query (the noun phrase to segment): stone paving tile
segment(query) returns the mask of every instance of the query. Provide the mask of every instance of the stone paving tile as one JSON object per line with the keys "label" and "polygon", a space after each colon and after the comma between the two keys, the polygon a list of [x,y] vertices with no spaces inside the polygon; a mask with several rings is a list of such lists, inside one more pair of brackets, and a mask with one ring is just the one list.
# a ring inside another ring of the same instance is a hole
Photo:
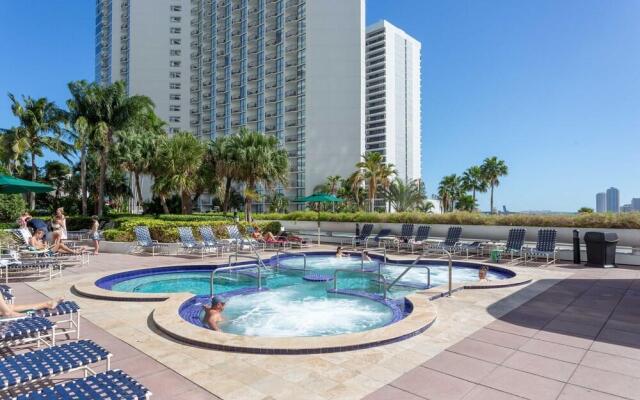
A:
{"label": "stone paving tile", "polygon": [[513,349],[517,349],[530,340],[526,337],[513,334],[501,332],[483,328],[470,335],[469,338],[480,341],[496,345]]}
{"label": "stone paving tile", "polygon": [[515,400],[522,399],[522,397],[511,394],[487,387],[478,385],[473,388],[462,400]]}
{"label": "stone paving tile", "polygon": [[473,382],[478,383],[498,366],[492,363],[465,356],[448,351],[444,351],[422,365],[425,367]]}
{"label": "stone paving tile", "polygon": [[585,349],[590,348],[594,341],[592,337],[586,337],[578,335],[560,331],[556,332],[551,332],[543,330],[535,334],[533,338],[540,340],[564,345],[574,347]]}
{"label": "stone paving tile", "polygon": [[568,384],[563,389],[563,390],[557,400],[621,400],[625,398],[620,397],[577,386]]}
{"label": "stone paving tile", "polygon": [[473,383],[423,367],[418,367],[402,376],[393,382],[392,386],[431,400],[452,400],[461,399],[474,387]]}
{"label": "stone paving tile", "polygon": [[496,331],[508,333],[515,335],[528,337],[532,337],[536,335],[540,330],[525,326],[509,322],[502,320],[497,320],[485,326],[485,329],[490,329]]}
{"label": "stone paving tile", "polygon": [[636,378],[640,378],[640,360],[623,357],[592,351],[588,351],[585,355],[581,362],[581,365],[617,373],[631,376]]}
{"label": "stone paving tile", "polygon": [[556,399],[562,389],[564,384],[561,382],[513,369],[501,366],[497,368],[482,381],[482,384],[504,392],[531,399],[548,400]]}
{"label": "stone paving tile", "polygon": [[367,400],[421,400],[425,397],[420,397],[408,392],[399,389],[388,385],[370,394],[363,398]]}
{"label": "stone paving tile", "polygon": [[638,360],[640,360],[640,335],[629,332],[616,330],[611,328],[605,327],[598,337],[593,343],[590,349],[599,352],[631,358]]}
{"label": "stone paving tile", "polygon": [[586,352],[586,350],[574,347],[544,341],[535,339],[532,339],[521,347],[520,351],[526,352],[567,362],[574,363],[578,363]]}
{"label": "stone paving tile", "polygon": [[514,351],[514,350],[508,348],[495,345],[470,339],[466,338],[447,349],[452,352],[467,356],[497,364],[501,363],[509,357]]}
{"label": "stone paving tile", "polygon": [[517,351],[506,360],[502,365],[508,367],[522,371],[527,372],[544,377],[557,380],[565,383],[571,376],[578,365],[536,355]]}
{"label": "stone paving tile", "polygon": [[616,373],[588,367],[584,366],[579,366],[572,377],[569,382],[575,385],[581,386],[602,392],[632,399],[640,399],[640,379]]}

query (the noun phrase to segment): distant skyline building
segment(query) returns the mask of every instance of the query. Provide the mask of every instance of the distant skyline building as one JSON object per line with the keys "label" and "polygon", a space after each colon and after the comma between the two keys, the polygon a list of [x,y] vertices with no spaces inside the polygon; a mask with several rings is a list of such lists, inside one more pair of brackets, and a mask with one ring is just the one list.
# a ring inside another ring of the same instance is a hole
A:
{"label": "distant skyline building", "polygon": [[620,207],[620,211],[621,213],[625,213],[632,212],[633,210],[632,205],[630,204],[625,204]]}
{"label": "distant skyline building", "polygon": [[606,208],[608,212],[618,213],[620,210],[620,194],[618,189],[614,187],[610,187],[606,192]]}
{"label": "distant skyline building", "polygon": [[[157,114],[168,123],[167,132],[189,131],[203,140],[234,134],[242,127],[275,136],[289,155],[289,184],[282,189],[294,206],[303,207],[297,200],[309,194],[330,175],[350,176],[364,151],[365,117],[365,1],[359,0],[96,0],[96,81],[102,84],[124,79],[129,93],[149,96],[155,104]],[[200,205],[211,204],[211,196],[207,194],[200,197]]]}
{"label": "distant skyline building", "polygon": [[602,192],[596,194],[596,212],[605,212],[607,211],[606,198],[606,193]]}
{"label": "distant skyline building", "polygon": [[632,198],[631,202],[632,210],[632,211],[636,212],[640,212],[640,198]]}
{"label": "distant skyline building", "polygon": [[366,152],[377,152],[385,156],[385,161],[394,165],[399,179],[406,181],[421,178],[421,43],[388,21],[382,20],[367,27],[366,34],[366,131],[365,146]]}

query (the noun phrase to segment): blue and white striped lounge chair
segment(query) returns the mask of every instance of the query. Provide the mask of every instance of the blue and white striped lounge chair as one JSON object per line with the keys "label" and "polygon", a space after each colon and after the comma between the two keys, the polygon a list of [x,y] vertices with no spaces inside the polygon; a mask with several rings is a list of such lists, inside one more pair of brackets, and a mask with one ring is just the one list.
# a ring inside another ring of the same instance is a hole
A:
{"label": "blue and white striped lounge chair", "polygon": [[[48,318],[55,318],[56,330],[56,335],[67,335],[71,333],[76,333],[76,339],[80,339],[80,306],[73,301],[62,301],[55,309],[44,309],[33,312],[32,315],[37,317]],[[61,327],[61,325],[66,325],[66,327]],[[59,317],[65,317],[63,318],[57,318]]]}
{"label": "blue and white striped lounge chair", "polygon": [[55,345],[55,323],[43,317],[28,317],[24,317],[0,319],[0,347],[7,347],[36,341],[38,345],[43,344],[48,346]]}
{"label": "blue and white striped lounge chair", "polygon": [[458,226],[453,226],[448,228],[447,236],[444,241],[434,244],[433,248],[445,250],[451,253],[455,253],[461,249],[460,239],[462,231],[462,227]]}
{"label": "blue and white striped lounge chair", "polygon": [[200,252],[202,258],[204,258],[204,255],[207,249],[203,244],[197,242],[195,238],[191,227],[178,227],[178,231],[182,250],[186,253]]}
{"label": "blue and white striped lounge chair", "polygon": [[355,249],[356,248],[363,245],[366,247],[368,240],[368,239],[372,232],[373,228],[373,224],[364,224],[361,229],[359,235],[355,236],[352,240],[352,245]]}
{"label": "blue and white striped lounge chair", "polygon": [[77,379],[41,389],[28,393],[19,395],[15,400],[54,400],[99,399],[114,399],[130,400],[149,399],[151,392],[145,387],[121,370],[111,370],[94,375],[85,378]]}
{"label": "blue and white striped lounge chair", "polygon": [[213,230],[211,226],[200,226],[199,230],[202,240],[202,244],[207,247],[211,249],[215,249],[217,254],[219,253],[220,255],[224,254],[224,250],[228,250],[229,246],[223,242],[217,239]]}
{"label": "blue and white striped lounge chair", "polygon": [[151,249],[152,255],[156,256],[155,255],[157,249],[161,250],[165,249],[168,254],[168,244],[162,244],[157,241],[152,239],[150,232],[147,226],[137,226],[133,228],[136,237],[137,243],[133,250],[133,252],[139,253],[148,249]]}
{"label": "blue and white striped lounge chair", "polygon": [[462,243],[459,244],[456,249],[459,253],[465,252],[466,258],[469,259],[471,251],[477,255],[481,255],[483,246],[489,241],[483,240],[477,240],[477,241]]}
{"label": "blue and white striped lounge chair", "polygon": [[9,356],[0,360],[0,390],[6,390],[42,379],[50,378],[60,374],[81,370],[88,372],[93,372],[89,366],[106,360],[106,371],[110,369],[110,362],[112,354],[94,342],[89,340],[80,341],[67,343],[16,355]]}
{"label": "blue and white striped lounge chair", "polygon": [[14,302],[15,296],[13,293],[13,289],[9,286],[4,284],[0,284],[0,295],[2,295],[5,302],[9,304],[13,304]]}
{"label": "blue and white striped lounge chair", "polygon": [[430,232],[431,227],[427,225],[419,225],[417,229],[414,237],[409,239],[408,243],[401,243],[401,248],[403,247],[407,249],[412,253],[418,248],[424,249],[427,245],[426,242],[429,238]]}
{"label": "blue and white striped lounge chair", "polygon": [[546,259],[546,264],[555,264],[556,260],[557,252],[556,244],[557,232],[555,229],[540,229],[538,232],[537,243],[535,248],[523,248],[524,257],[524,261],[526,265],[527,259],[544,258]]}
{"label": "blue and white striped lounge chair", "polygon": [[401,247],[405,246],[412,240],[414,231],[414,224],[403,224],[401,228],[401,232],[396,241],[397,245],[398,252],[400,251]]}
{"label": "blue and white striped lounge chair", "polygon": [[256,251],[260,249],[264,250],[264,244],[257,241],[253,239],[247,238],[242,235],[236,225],[227,225],[226,227],[230,240],[230,244],[237,249],[236,250],[240,251],[246,247],[253,251]]}

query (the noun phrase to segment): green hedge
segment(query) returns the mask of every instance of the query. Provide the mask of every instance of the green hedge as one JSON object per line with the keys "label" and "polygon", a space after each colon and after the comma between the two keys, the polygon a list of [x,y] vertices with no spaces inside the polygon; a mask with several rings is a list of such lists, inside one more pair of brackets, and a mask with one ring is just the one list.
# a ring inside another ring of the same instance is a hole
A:
{"label": "green hedge", "polygon": [[534,215],[524,214],[490,215],[475,213],[460,212],[441,214],[432,214],[415,212],[397,213],[337,213],[323,212],[301,211],[284,214],[254,214],[254,218],[258,220],[280,220],[303,221],[320,221],[343,222],[401,223],[460,225],[486,225],[519,226],[561,227],[592,228],[629,229],[640,229],[640,213],[623,213],[619,214],[607,213],[587,213],[575,215]]}
{"label": "green hedge", "polygon": [[[196,239],[200,239],[198,227],[207,225],[212,227],[217,237],[222,238],[228,238],[226,227],[230,221],[193,220],[189,221],[168,221],[156,218],[148,217],[136,217],[134,218],[118,219],[116,228],[112,229],[108,229],[103,232],[104,239],[112,241],[131,241],[135,240],[134,227],[141,225],[147,226],[153,239],[166,243],[171,242],[177,242],[179,239],[177,228],[186,226],[193,228]],[[276,221],[264,221],[251,224],[254,226],[258,226],[261,230],[271,232],[276,235],[280,230],[280,223]],[[247,228],[250,224],[241,221],[238,225],[242,233],[245,233]]]}

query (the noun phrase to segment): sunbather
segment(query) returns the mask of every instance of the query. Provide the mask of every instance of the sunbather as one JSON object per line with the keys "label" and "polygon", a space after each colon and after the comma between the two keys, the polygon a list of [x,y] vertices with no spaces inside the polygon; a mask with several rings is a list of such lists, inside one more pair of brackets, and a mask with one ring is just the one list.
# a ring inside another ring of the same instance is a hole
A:
{"label": "sunbather", "polygon": [[58,238],[57,243],[54,234],[54,242],[52,246],[48,246],[44,239],[45,232],[41,229],[37,229],[35,233],[31,238],[29,242],[29,246],[35,250],[48,250],[54,254],[58,253],[65,254],[80,254],[80,252],[72,249],[67,246]]}
{"label": "sunbather", "polygon": [[63,298],[58,298],[54,300],[50,300],[45,302],[31,304],[19,305],[11,304],[7,304],[2,296],[0,296],[0,317],[16,317],[25,316],[24,312],[32,310],[35,311],[46,309],[53,309],[57,307],[63,300]]}

